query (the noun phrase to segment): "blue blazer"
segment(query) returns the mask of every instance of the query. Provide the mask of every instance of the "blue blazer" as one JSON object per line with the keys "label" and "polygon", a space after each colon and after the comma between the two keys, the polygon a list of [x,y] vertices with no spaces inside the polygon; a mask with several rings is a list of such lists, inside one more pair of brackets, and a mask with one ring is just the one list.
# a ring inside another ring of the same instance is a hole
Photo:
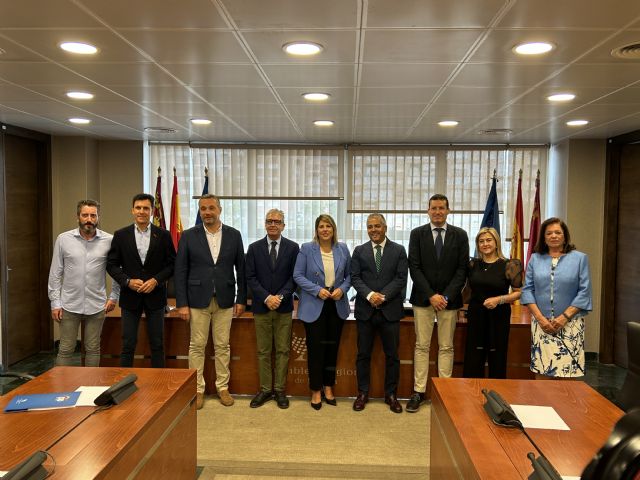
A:
{"label": "blue blazer", "polygon": [[[218,260],[214,263],[203,225],[199,224],[183,232],[179,242],[175,265],[174,277],[177,307],[188,306],[192,308],[208,308],[215,291],[217,302],[220,308],[231,308],[235,303],[246,305],[246,295],[245,260],[242,238],[239,231],[227,225],[222,224],[222,236]],[[237,284],[237,299],[233,301],[236,296],[236,282]]]}
{"label": "blue blazer", "polygon": [[381,261],[381,271],[377,272],[372,245],[370,241],[355,248],[352,259],[352,282],[357,294],[355,302],[355,318],[360,321],[368,321],[376,310],[366,298],[370,293],[375,291],[384,294],[386,299],[380,309],[386,320],[392,322],[401,320],[404,315],[403,303],[405,298],[408,273],[408,263],[406,251],[403,246],[387,239]]}
{"label": "blue blazer", "polygon": [[[300,298],[298,306],[298,318],[307,323],[314,322],[320,316],[324,303],[317,295],[325,285],[325,274],[321,256],[319,244],[315,242],[310,242],[302,245],[295,264],[293,278],[300,288]],[[347,245],[339,242],[333,246],[333,253],[335,276],[334,288],[340,288],[344,293],[343,297],[336,302],[337,313],[343,320],[348,317],[350,310],[347,293],[351,285],[351,259]]]}
{"label": "blue blazer", "polygon": [[269,246],[266,237],[251,244],[248,249],[246,257],[246,273],[247,283],[252,293],[252,311],[257,314],[266,313],[270,311],[263,301],[270,295],[282,295],[283,299],[279,307],[276,311],[280,313],[290,313],[293,309],[293,293],[295,289],[295,284],[293,280],[293,270],[299,250],[298,244],[281,236],[275,268],[271,264],[271,259],[269,255]]}

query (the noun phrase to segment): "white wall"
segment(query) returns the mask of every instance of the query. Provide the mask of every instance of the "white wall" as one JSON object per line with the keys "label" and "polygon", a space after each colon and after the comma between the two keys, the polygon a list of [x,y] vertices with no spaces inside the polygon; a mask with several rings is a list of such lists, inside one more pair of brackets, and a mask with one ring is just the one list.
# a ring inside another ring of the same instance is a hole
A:
{"label": "white wall", "polygon": [[599,352],[601,309],[602,266],[606,153],[606,140],[569,140],[553,146],[550,153],[547,187],[548,196],[544,218],[555,216],[563,218],[569,227],[572,241],[580,251],[585,252],[589,257],[593,294],[593,311],[586,318],[585,341],[585,350],[589,352]]}

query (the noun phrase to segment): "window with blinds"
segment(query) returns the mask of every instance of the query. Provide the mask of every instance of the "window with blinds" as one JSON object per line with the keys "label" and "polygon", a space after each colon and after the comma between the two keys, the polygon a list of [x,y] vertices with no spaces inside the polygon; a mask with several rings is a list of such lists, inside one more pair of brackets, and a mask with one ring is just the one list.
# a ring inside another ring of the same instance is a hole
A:
{"label": "window with blinds", "polygon": [[264,221],[266,212],[273,207],[285,211],[285,236],[299,243],[310,241],[313,236],[313,222],[320,213],[328,213],[336,217],[338,212],[338,204],[344,197],[344,163],[342,150],[334,148],[316,148],[224,146],[199,146],[159,144],[149,144],[149,163],[152,174],[150,191],[155,191],[156,177],[153,173],[161,166],[162,172],[163,202],[167,219],[170,209],[174,165],[177,170],[183,225],[187,228],[194,225],[198,208],[196,196],[201,195],[205,179],[205,168],[208,168],[208,190],[221,198],[223,222],[241,231],[246,245],[265,236]]}

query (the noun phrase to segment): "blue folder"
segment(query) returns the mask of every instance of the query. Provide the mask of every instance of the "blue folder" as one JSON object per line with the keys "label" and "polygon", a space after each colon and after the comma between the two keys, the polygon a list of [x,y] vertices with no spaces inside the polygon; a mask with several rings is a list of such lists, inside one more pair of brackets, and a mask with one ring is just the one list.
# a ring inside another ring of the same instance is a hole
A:
{"label": "blue folder", "polygon": [[73,392],[62,392],[41,394],[17,395],[9,402],[4,411],[7,412],[15,412],[33,410],[74,407],[79,397],[81,392],[77,391]]}

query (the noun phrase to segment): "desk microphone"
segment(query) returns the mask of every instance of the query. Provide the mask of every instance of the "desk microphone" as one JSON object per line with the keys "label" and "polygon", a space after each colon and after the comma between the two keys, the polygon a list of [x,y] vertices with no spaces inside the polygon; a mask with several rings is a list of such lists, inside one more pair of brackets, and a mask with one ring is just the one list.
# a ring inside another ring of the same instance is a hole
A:
{"label": "desk microphone", "polygon": [[129,374],[121,380],[110,387],[96,398],[94,401],[95,405],[102,406],[122,403],[126,399],[138,389],[135,383],[138,377],[134,374]]}
{"label": "desk microphone", "polygon": [[47,458],[47,453],[43,451],[36,451],[31,455],[10,470],[2,477],[3,479],[18,480],[42,480],[49,476],[49,472],[44,468],[42,464]]}
{"label": "desk microphone", "polygon": [[533,473],[529,476],[529,480],[561,480],[561,477],[529,435],[509,403],[495,391],[491,390],[482,389],[483,394],[487,400],[484,405],[484,409],[495,424],[501,426],[516,428],[522,432],[539,454],[539,458],[536,459],[533,453],[529,453],[528,457],[531,461],[534,468]]}
{"label": "desk microphone", "polygon": [[562,480],[562,476],[559,474],[546,457],[542,455],[536,459],[535,455],[530,451],[527,455],[534,470],[528,478],[528,480]]}

